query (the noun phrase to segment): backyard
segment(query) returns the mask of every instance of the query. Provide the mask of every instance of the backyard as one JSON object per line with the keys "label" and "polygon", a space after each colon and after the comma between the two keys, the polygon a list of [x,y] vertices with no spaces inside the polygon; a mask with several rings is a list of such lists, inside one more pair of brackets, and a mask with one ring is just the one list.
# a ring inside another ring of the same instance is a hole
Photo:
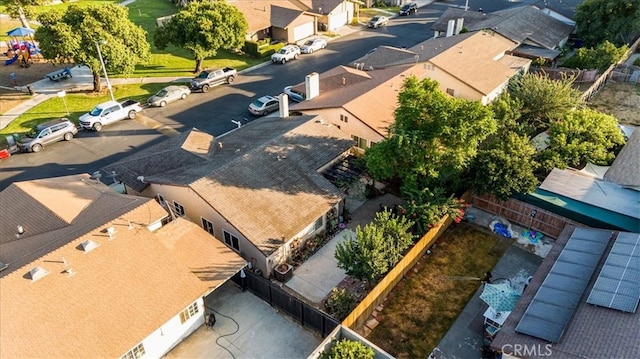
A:
{"label": "backyard", "polygon": [[431,249],[431,254],[426,254],[389,295],[385,302],[383,311],[378,314],[379,324],[367,338],[397,358],[426,358],[437,345],[480,285],[479,279],[485,271],[490,271],[508,248],[508,242],[502,241],[495,235],[466,223],[454,225],[447,230]]}

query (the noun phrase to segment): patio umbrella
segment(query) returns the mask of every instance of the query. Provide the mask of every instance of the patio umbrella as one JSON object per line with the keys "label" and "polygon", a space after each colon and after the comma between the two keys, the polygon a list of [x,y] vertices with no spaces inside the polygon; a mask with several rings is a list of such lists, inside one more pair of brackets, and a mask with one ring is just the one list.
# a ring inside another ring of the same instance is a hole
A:
{"label": "patio umbrella", "polygon": [[480,298],[497,312],[512,311],[520,296],[511,286],[508,282],[503,282],[496,284],[489,283],[485,284],[484,289],[480,296]]}
{"label": "patio umbrella", "polygon": [[13,37],[22,37],[34,34],[35,32],[34,30],[27,28],[21,27],[19,27],[14,29],[7,32],[7,35]]}

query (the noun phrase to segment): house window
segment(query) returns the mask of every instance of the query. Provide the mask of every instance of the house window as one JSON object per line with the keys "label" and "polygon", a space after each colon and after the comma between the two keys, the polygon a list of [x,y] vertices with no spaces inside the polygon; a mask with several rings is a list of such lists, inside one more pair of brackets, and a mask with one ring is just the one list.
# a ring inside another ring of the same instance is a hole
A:
{"label": "house window", "polygon": [[372,148],[376,146],[378,144],[375,142],[371,142],[370,144],[370,148]]}
{"label": "house window", "polygon": [[347,123],[348,121],[348,116],[344,115],[341,114],[340,117],[340,121]]}
{"label": "house window", "polygon": [[352,139],[356,142],[356,146],[360,148],[365,149],[367,148],[367,140],[363,138],[357,137],[359,136],[351,135]]}
{"label": "house window", "polygon": [[177,202],[173,200],[174,208],[176,215],[183,216],[185,215],[185,210],[183,206]]}
{"label": "house window", "polygon": [[201,218],[203,229],[212,235],[214,235],[214,228],[212,223],[206,219],[201,217]]}
{"label": "house window", "polygon": [[424,65],[424,69],[429,71],[433,71],[433,65],[428,63],[425,63]]}
{"label": "house window", "polygon": [[315,231],[322,228],[323,224],[323,217],[319,217],[314,224],[313,229],[313,231]]}
{"label": "house window", "polygon": [[120,358],[123,359],[135,359],[143,357],[146,353],[144,347],[142,343],[141,343],[135,347]]}
{"label": "house window", "polygon": [[166,206],[166,202],[164,197],[160,194],[157,194],[157,198],[160,205],[165,206]]}
{"label": "house window", "polygon": [[183,311],[180,314],[181,325],[182,324],[183,324],[192,317],[196,315],[199,311],[199,309],[197,303],[193,303]]}
{"label": "house window", "polygon": [[231,234],[225,231],[223,231],[224,239],[225,243],[237,251],[240,251],[239,246],[239,239]]}
{"label": "house window", "polygon": [[454,89],[448,88],[447,87],[446,93],[450,95],[451,96],[455,96],[454,93]]}

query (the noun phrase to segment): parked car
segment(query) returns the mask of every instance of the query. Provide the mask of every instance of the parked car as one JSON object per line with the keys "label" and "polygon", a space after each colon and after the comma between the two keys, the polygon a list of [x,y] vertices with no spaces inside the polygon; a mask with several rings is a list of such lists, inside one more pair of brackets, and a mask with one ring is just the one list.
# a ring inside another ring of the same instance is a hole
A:
{"label": "parked car", "polygon": [[127,100],[121,103],[114,101],[105,102],[98,105],[88,113],[80,116],[79,121],[81,128],[89,130],[100,131],[104,125],[106,125],[125,119],[125,118],[134,119],[142,109],[139,102],[132,100]]}
{"label": "parked car", "polygon": [[200,90],[206,93],[209,89],[209,88],[222,83],[230,84],[234,81],[237,74],[237,70],[230,67],[226,67],[222,69],[210,69],[202,71],[198,76],[194,78],[189,82],[189,86],[192,91]]}
{"label": "parked car", "polygon": [[373,17],[372,17],[367,24],[369,28],[377,28],[381,26],[387,25],[387,24],[389,20],[386,16],[382,16],[378,15]]}
{"label": "parked car", "polygon": [[250,112],[254,115],[258,116],[262,116],[266,115],[271,112],[277,111],[279,107],[279,99],[273,96],[266,95],[261,97],[250,104],[248,108]]}
{"label": "parked car", "polygon": [[301,52],[306,54],[310,54],[314,52],[325,48],[327,44],[327,43],[324,39],[320,38],[314,38],[307,40],[301,47]]}
{"label": "parked car", "polygon": [[294,90],[292,86],[288,86],[284,88],[283,92],[288,95],[289,99],[296,102],[300,102],[304,101],[306,97],[305,93],[298,91]]}
{"label": "parked car", "polygon": [[60,118],[43,123],[30,130],[27,135],[19,140],[19,149],[24,152],[40,152],[44,147],[44,145],[63,140],[70,141],[78,131],[74,123],[72,123],[68,118]]}
{"label": "parked car", "polygon": [[284,64],[288,61],[298,58],[301,52],[299,47],[296,45],[286,45],[279,50],[271,56],[272,63],[280,63]]}
{"label": "parked car", "polygon": [[401,16],[405,16],[413,14],[418,12],[418,8],[417,4],[412,2],[413,3],[408,3],[402,6],[402,7],[399,11],[399,15]]}
{"label": "parked car", "polygon": [[179,100],[184,100],[192,92],[187,86],[183,86],[171,85],[163,88],[154,95],[149,98],[147,102],[150,106],[164,107],[169,103]]}

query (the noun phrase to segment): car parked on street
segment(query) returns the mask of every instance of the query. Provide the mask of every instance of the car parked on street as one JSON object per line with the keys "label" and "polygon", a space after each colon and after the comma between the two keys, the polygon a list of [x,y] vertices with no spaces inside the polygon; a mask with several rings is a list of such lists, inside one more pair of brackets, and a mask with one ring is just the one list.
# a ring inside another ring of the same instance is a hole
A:
{"label": "car parked on street", "polygon": [[301,47],[301,52],[305,54],[310,54],[314,52],[325,48],[327,44],[327,43],[324,39],[320,38],[314,38],[307,40]]}
{"label": "car parked on street", "polygon": [[149,98],[147,102],[149,106],[163,107],[172,102],[179,100],[184,100],[192,91],[186,86],[182,86],[172,85],[163,88],[154,95]]}
{"label": "car parked on street", "polygon": [[272,63],[280,63],[284,64],[288,61],[298,58],[301,52],[300,48],[296,45],[286,45],[279,50],[271,56]]}
{"label": "car parked on street", "polygon": [[38,125],[29,131],[27,135],[19,140],[19,149],[24,152],[40,152],[44,147],[44,145],[64,140],[66,141],[70,141],[78,131],[76,125],[66,118],[60,118],[43,123]]}
{"label": "car parked on street", "polygon": [[279,107],[279,99],[273,96],[265,95],[254,101],[249,105],[248,109],[253,115],[260,116],[264,116],[271,112],[277,111]]}
{"label": "car parked on street", "polygon": [[402,7],[399,11],[399,15],[402,16],[407,16],[418,12],[418,8],[417,4],[412,2],[413,3],[408,3],[402,6]]}
{"label": "car parked on street", "polygon": [[292,86],[288,86],[284,88],[283,92],[288,95],[289,99],[296,102],[300,102],[304,101],[306,97],[305,93],[298,91],[294,90]]}
{"label": "car parked on street", "polygon": [[371,18],[367,24],[368,28],[377,28],[381,26],[387,25],[389,19],[385,16],[376,15]]}

